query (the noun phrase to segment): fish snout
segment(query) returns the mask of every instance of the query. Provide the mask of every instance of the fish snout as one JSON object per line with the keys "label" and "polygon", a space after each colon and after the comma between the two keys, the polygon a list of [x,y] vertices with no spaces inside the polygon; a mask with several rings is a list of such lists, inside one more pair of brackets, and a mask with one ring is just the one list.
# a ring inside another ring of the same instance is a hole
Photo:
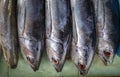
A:
{"label": "fish snout", "polygon": [[103,50],[105,51],[103,51],[105,56],[109,58],[111,56],[111,52],[109,51]]}
{"label": "fish snout", "polygon": [[57,59],[52,57],[52,61],[55,69],[57,72],[61,72],[63,65],[63,63],[61,63],[60,59]]}
{"label": "fish snout", "polygon": [[56,59],[52,57],[52,61],[53,61],[55,65],[59,64],[59,61]]}
{"label": "fish snout", "polygon": [[84,76],[85,75],[86,75],[89,69],[89,67],[90,67],[88,62],[86,62],[86,58],[81,56],[81,58],[76,58],[74,59],[75,63],[75,64],[77,67],[79,71],[79,74]]}
{"label": "fish snout", "polygon": [[78,62],[78,68],[81,70],[85,70],[86,66],[85,63]]}
{"label": "fish snout", "polygon": [[36,59],[34,57],[30,56],[26,56],[26,58],[30,65],[33,70],[33,71],[37,71],[39,68],[39,63],[37,63]]}
{"label": "fish snout", "polygon": [[80,70],[85,70],[85,66],[86,68],[85,64],[78,64]]}
{"label": "fish snout", "polygon": [[98,54],[105,65],[109,65],[112,64],[114,55],[114,50],[115,52],[113,44],[110,42],[103,40],[104,41],[100,40],[100,44],[98,46]]}
{"label": "fish snout", "polygon": [[84,64],[79,63],[78,65],[79,69],[81,75],[86,75],[87,73],[86,65]]}
{"label": "fish snout", "polygon": [[[77,65],[81,75],[83,75],[87,74],[88,69],[87,68],[87,64],[84,62],[80,62],[79,60],[78,64],[79,65]],[[84,59],[84,61],[85,61],[85,60]]]}
{"label": "fish snout", "polygon": [[105,49],[101,51],[103,52],[100,54],[99,55],[101,59],[105,65],[109,65],[113,63],[113,56],[114,58],[113,54],[114,54],[112,50]]}
{"label": "fish snout", "polygon": [[114,55],[112,54],[114,54],[113,49],[105,49],[104,51],[103,49],[104,56],[106,60],[106,65],[112,64]]}
{"label": "fish snout", "polygon": [[38,60],[35,56],[36,54],[31,53],[34,51],[29,49],[25,47],[24,46],[23,52],[26,60],[30,65],[34,71],[37,71],[39,68],[39,62],[36,60]]}

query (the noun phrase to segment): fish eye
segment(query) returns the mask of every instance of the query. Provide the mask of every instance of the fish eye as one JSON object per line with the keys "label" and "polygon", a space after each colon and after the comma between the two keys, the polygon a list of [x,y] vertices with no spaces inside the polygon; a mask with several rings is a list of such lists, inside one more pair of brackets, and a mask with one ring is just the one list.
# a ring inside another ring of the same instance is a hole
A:
{"label": "fish eye", "polygon": [[38,49],[40,48],[36,47],[36,51],[40,50]]}

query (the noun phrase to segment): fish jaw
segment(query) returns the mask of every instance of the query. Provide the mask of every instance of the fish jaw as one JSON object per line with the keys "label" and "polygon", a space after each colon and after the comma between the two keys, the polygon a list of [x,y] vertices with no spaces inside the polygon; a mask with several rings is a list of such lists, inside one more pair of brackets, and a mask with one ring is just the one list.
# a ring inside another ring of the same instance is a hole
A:
{"label": "fish jaw", "polygon": [[113,46],[114,47],[112,44],[113,43],[110,43],[102,39],[100,39],[98,45],[97,52],[99,56],[105,65],[109,65],[113,63],[114,54],[113,56],[114,53],[115,55],[114,50]]}
{"label": "fish jaw", "polygon": [[37,65],[39,64],[35,63],[35,58],[29,49],[28,49],[24,47],[23,51],[21,51],[25,54],[23,54],[25,59],[34,71],[37,71],[39,66]]}
{"label": "fish jaw", "polygon": [[57,72],[61,72],[63,67],[63,63],[61,63],[59,59],[54,59],[52,56],[52,63],[56,71]]}
{"label": "fish jaw", "polygon": [[47,54],[50,60],[50,61],[54,67],[57,72],[61,72],[65,61],[65,57],[66,53],[63,53],[63,48],[60,46],[62,45],[55,42],[51,41],[53,40],[47,39],[47,41],[45,42],[47,42],[46,46],[47,50]]}
{"label": "fish jaw", "polygon": [[[41,46],[43,43],[42,43],[38,41],[38,42],[34,40],[32,40],[20,38],[21,40],[21,47],[22,53],[24,58],[31,67],[33,70],[33,71],[37,71],[39,68],[40,63],[41,59],[40,57],[42,56],[43,47],[42,49]],[[23,42],[23,40],[24,40],[24,41]]]}
{"label": "fish jaw", "polygon": [[5,47],[2,47],[3,51],[3,53],[5,60],[10,68],[14,68],[13,69],[17,67],[18,61],[18,55],[15,54],[17,53],[13,53],[13,51]]}
{"label": "fish jaw", "polygon": [[56,71],[57,72],[61,72],[64,64],[63,60],[62,62],[59,56],[51,55],[51,58],[49,55],[50,60],[54,67]]}
{"label": "fish jaw", "polygon": [[49,58],[51,63],[52,63],[54,67],[57,72],[61,72],[64,64],[65,62],[66,56],[69,51],[70,48],[69,48],[71,45],[71,41],[70,43],[71,39],[71,35],[69,36],[68,34],[68,36],[63,43],[58,42],[54,41],[52,40],[54,39],[47,39],[46,43],[47,41],[46,47],[47,45],[46,49],[47,47],[47,54]]}
{"label": "fish jaw", "polygon": [[[94,52],[93,48],[89,49],[90,50],[80,47],[82,48],[72,45],[72,48],[71,57],[77,67],[80,72],[81,75],[86,75],[87,74],[92,62],[94,56]],[[87,52],[86,53],[86,51],[87,51]],[[89,53],[88,54],[88,52],[89,52]],[[89,54],[90,53],[92,54]]]}

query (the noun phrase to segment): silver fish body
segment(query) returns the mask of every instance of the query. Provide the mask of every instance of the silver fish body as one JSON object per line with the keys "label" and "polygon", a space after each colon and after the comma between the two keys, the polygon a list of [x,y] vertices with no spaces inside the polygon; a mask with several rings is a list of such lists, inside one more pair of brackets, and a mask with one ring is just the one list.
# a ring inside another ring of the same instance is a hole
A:
{"label": "silver fish body", "polygon": [[117,0],[93,0],[94,11],[95,15],[96,32],[97,42],[96,46],[96,50],[99,56],[105,64],[106,65],[108,65],[112,63],[113,61],[114,56],[117,50],[118,44],[120,40],[120,35],[117,33],[120,33],[119,31],[120,29],[120,18],[119,14],[118,9],[119,8]]}
{"label": "silver fish body", "polygon": [[94,19],[93,20],[93,16],[90,0],[71,0],[72,14],[73,18],[72,16],[73,20],[73,33],[72,46],[71,57],[73,61],[77,67],[80,72],[81,76],[82,75],[88,74],[87,73],[90,67],[93,60],[94,55],[95,43],[95,30],[93,21]]}
{"label": "silver fish body", "polygon": [[17,66],[18,60],[18,56],[19,46],[18,41],[17,37],[18,39],[17,32],[17,25],[16,21],[17,22],[16,7],[17,0],[0,0],[0,40],[2,47],[4,55],[6,61],[9,66],[9,67],[14,68]]}
{"label": "silver fish body", "polygon": [[70,5],[70,1],[68,0],[46,0],[46,43],[47,53],[51,63],[52,63],[58,73],[59,72],[62,70],[66,57],[66,55],[69,51],[71,45],[72,35],[72,31],[71,16]]}
{"label": "silver fish body", "polygon": [[18,8],[18,26],[19,38],[21,49],[22,54],[24,58],[27,62],[32,68],[35,72],[36,71],[40,68],[39,67],[41,59],[42,53],[44,50],[45,34],[45,14],[44,16],[45,12],[45,1],[43,0],[18,0],[17,6]]}

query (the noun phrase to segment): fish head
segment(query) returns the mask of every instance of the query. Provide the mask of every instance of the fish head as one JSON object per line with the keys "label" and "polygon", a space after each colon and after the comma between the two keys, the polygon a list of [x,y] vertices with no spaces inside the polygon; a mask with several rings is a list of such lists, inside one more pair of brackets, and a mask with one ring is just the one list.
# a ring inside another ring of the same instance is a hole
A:
{"label": "fish head", "polygon": [[60,58],[56,56],[53,56],[51,57],[52,63],[53,64],[55,69],[57,72],[61,72],[62,68],[62,66],[60,62]]}
{"label": "fish head", "polygon": [[98,46],[97,50],[99,51],[97,51],[100,58],[101,58],[105,65],[107,65],[112,64],[115,52],[114,54],[114,45],[110,42],[104,40],[100,40]]}
{"label": "fish head", "polygon": [[[81,76],[82,75],[86,75],[87,74],[92,62],[94,54],[94,50],[91,46],[91,48],[85,47],[83,48],[82,48],[78,50],[79,54],[79,58],[78,63],[77,65],[80,71]],[[81,54],[81,55],[80,56],[80,54]]]}
{"label": "fish head", "polygon": [[76,47],[72,49],[74,50],[71,55],[75,57],[72,57],[74,62],[79,70],[81,75],[86,75],[90,67],[91,63],[93,59],[94,53],[93,48],[89,49],[88,48],[83,46],[84,47]]}
{"label": "fish head", "polygon": [[62,60],[63,50],[62,45],[58,43],[50,41],[47,42],[51,42],[53,43],[48,43],[47,46],[47,53],[50,60],[54,67],[57,72],[61,72],[63,66],[64,60]]}
{"label": "fish head", "polygon": [[41,49],[42,42],[34,40],[29,38],[30,39],[24,39],[24,41],[21,40],[21,42],[24,44],[21,44],[23,57],[24,57],[29,64],[32,68],[35,72],[36,71],[39,69],[40,59],[42,52],[41,54],[42,50],[42,47]]}

